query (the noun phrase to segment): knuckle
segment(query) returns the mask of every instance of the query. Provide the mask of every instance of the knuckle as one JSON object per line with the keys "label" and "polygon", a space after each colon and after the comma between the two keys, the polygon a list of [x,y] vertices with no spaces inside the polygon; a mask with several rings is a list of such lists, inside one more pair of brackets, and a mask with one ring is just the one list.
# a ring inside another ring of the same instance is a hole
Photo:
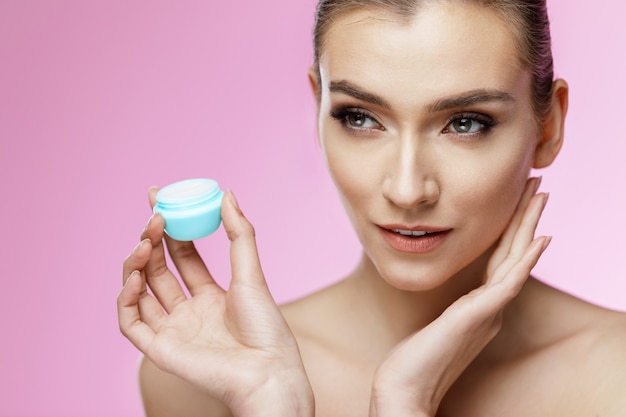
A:
{"label": "knuckle", "polygon": [[227,236],[231,242],[241,237],[244,238],[248,238],[255,239],[256,233],[254,226],[248,221],[244,221],[236,228],[230,228],[226,230]]}
{"label": "knuckle", "polygon": [[169,271],[168,266],[164,263],[160,263],[160,264],[152,266],[149,270],[146,271],[146,277],[149,281],[153,281],[157,280],[161,277],[165,276]]}
{"label": "knuckle", "polygon": [[186,296],[184,294],[180,294],[176,296],[175,296],[172,301],[172,305],[177,305],[187,300]]}
{"label": "knuckle", "polygon": [[248,236],[254,238],[256,237],[256,232],[254,227],[251,223],[247,222],[246,221],[245,227],[245,231]]}
{"label": "knuckle", "polygon": [[185,259],[193,257],[197,254],[194,244],[190,242],[188,243],[172,244],[168,245],[168,250],[172,258]]}
{"label": "knuckle", "polygon": [[119,328],[120,332],[123,336],[129,340],[133,339],[132,338],[132,333],[131,329],[129,325],[123,324],[120,323]]}
{"label": "knuckle", "polygon": [[127,327],[124,323],[120,322],[119,322],[118,326],[120,331],[120,333],[126,337],[128,337],[128,331]]}
{"label": "knuckle", "polygon": [[237,237],[238,234],[234,231],[232,229],[228,229],[227,231],[226,229],[227,236],[229,240],[229,241],[233,242]]}

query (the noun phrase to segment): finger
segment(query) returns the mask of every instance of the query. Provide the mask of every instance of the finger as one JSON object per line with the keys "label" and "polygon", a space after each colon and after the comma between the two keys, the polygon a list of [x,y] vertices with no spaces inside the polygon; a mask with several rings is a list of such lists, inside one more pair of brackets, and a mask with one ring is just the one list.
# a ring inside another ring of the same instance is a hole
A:
{"label": "finger", "polygon": [[150,246],[150,239],[144,239],[138,243],[128,256],[123,263],[123,270],[122,274],[123,282],[123,286],[126,282],[126,281],[131,273],[136,270],[141,271],[145,266],[149,258],[150,253],[148,249]]}
{"label": "finger", "polygon": [[490,299],[492,312],[502,308],[518,295],[538,261],[541,255],[545,252],[551,241],[551,237],[542,236],[532,241],[518,261],[511,266],[508,271],[497,271],[495,275],[504,275],[501,277],[496,277],[494,285],[489,286],[485,288],[485,298]]}
{"label": "finger", "polygon": [[541,183],[541,177],[536,177],[528,180],[524,191],[516,209],[507,227],[503,233],[492,256],[487,270],[489,274],[506,258],[510,250],[511,245],[516,232],[521,222],[525,212],[532,198],[536,193]]}
{"label": "finger", "polygon": [[516,231],[533,196],[537,193],[542,181],[542,177],[535,177],[528,180],[524,191],[521,197],[515,212],[510,222],[510,227],[508,227],[503,235],[504,240],[512,241],[512,239]]}
{"label": "finger", "polygon": [[[244,338],[249,346],[268,346],[268,343],[276,343],[277,338],[281,338],[285,343],[295,343],[293,335],[271,295],[263,274],[257,250],[254,227],[244,216],[231,190],[228,190],[223,199],[221,212],[224,228],[230,241],[230,257],[232,276],[229,289],[226,294],[226,306],[230,315],[224,322],[236,338]],[[274,323],[274,326],[259,328],[258,323]]]}
{"label": "finger", "polygon": [[153,186],[148,189],[148,201],[150,205],[151,210],[153,210],[156,203],[156,194],[158,193],[159,189],[157,186]]}
{"label": "finger", "polygon": [[263,274],[259,260],[255,237],[255,232],[253,227],[245,217],[240,209],[232,191],[228,190],[223,199],[222,208],[222,215],[224,228],[231,243],[230,249],[232,274],[233,276],[231,286],[241,284],[269,293]]}
{"label": "finger", "polygon": [[539,220],[548,200],[549,194],[545,193],[541,193],[533,197],[514,236],[509,253],[512,258],[517,259],[521,258],[533,240],[534,236]]}
{"label": "finger", "polygon": [[164,222],[162,216],[158,214],[154,214],[148,223],[142,235],[142,239],[148,239],[152,242],[150,254],[143,271],[148,285],[159,302],[168,313],[171,313],[178,304],[186,300],[186,296],[182,288],[175,275],[171,272],[167,266],[163,245],[163,238]]}
{"label": "finger", "polygon": [[[221,290],[214,280],[204,262],[197,251],[193,242],[183,242],[172,239],[165,233],[164,236],[168,252],[185,285],[192,296],[197,294],[209,286],[213,286]],[[149,201],[152,208],[156,203],[156,194],[159,188],[153,187],[149,189]]]}
{"label": "finger", "polygon": [[197,251],[193,242],[185,242],[177,241],[166,236],[166,245],[171,258],[182,279],[192,296],[201,292],[210,287],[223,291],[215,281],[209,271],[204,262]]}
{"label": "finger", "polygon": [[147,324],[153,331],[157,332],[162,320],[166,318],[162,307],[156,299],[147,292],[147,288],[144,275],[136,270],[131,272],[127,280],[135,274],[139,273],[139,277],[141,284],[137,298],[137,304],[141,321]]}
{"label": "finger", "polygon": [[164,312],[163,308],[156,298],[149,294],[146,290],[146,285],[144,280],[143,285],[143,291],[140,295],[138,302],[139,313],[141,321],[145,323],[157,334],[162,324],[167,318],[167,316]]}
{"label": "finger", "polygon": [[498,282],[506,276],[508,272],[524,255],[533,241],[535,232],[542,212],[547,202],[548,194],[543,193],[533,196],[525,212],[523,217],[510,244],[509,250],[502,260],[503,255],[499,254],[498,258],[491,258],[488,267],[488,274],[486,281],[487,284],[493,284]]}
{"label": "finger", "polygon": [[120,330],[140,351],[145,352],[155,336],[155,333],[150,326],[142,321],[139,309],[139,301],[144,290],[141,276],[138,271],[133,271],[129,276],[117,299],[118,318]]}
{"label": "finger", "polygon": [[447,316],[453,315],[462,316],[463,320],[456,320],[459,324],[468,328],[486,323],[494,324],[498,329],[497,320],[502,309],[512,301],[519,293],[530,275],[532,269],[536,264],[541,254],[545,251],[551,240],[549,237],[541,237],[534,240],[528,248],[523,257],[505,272],[500,267],[496,272],[497,282],[482,286],[472,291],[453,304],[443,314]]}

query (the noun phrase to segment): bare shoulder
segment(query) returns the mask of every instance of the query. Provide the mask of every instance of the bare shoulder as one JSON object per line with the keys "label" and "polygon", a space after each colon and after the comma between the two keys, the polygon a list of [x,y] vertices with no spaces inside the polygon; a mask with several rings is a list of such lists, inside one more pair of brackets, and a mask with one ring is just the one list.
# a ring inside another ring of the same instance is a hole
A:
{"label": "bare shoulder", "polygon": [[163,372],[147,359],[143,358],[140,366],[139,377],[141,392],[146,417],[169,417],[174,416],[203,417],[208,415],[218,417],[232,417],[227,407],[217,400],[199,391],[185,381],[173,375]]}
{"label": "bare shoulder", "polygon": [[580,339],[580,360],[586,362],[585,368],[589,383],[588,389],[595,394],[598,413],[602,416],[623,416],[626,408],[626,313],[607,310],[594,306],[593,323],[586,327]]}
{"label": "bare shoulder", "polygon": [[556,335],[560,329],[567,329],[566,335],[548,350],[555,362],[566,363],[573,372],[569,375],[574,395],[571,402],[576,402],[575,398],[585,401],[589,411],[601,417],[623,416],[626,408],[626,313],[608,309],[598,306],[549,288],[540,289],[538,293],[545,295],[546,309],[553,309],[553,320],[546,329]]}

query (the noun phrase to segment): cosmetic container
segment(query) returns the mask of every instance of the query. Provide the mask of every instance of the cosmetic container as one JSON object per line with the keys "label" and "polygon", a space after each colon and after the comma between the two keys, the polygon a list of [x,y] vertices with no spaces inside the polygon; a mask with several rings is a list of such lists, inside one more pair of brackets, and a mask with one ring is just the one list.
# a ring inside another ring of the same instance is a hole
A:
{"label": "cosmetic container", "polygon": [[191,241],[207,236],[217,230],[221,222],[221,207],[223,192],[214,179],[188,179],[164,187],[157,192],[154,213],[160,213],[165,222],[165,231],[171,238],[181,241]]}

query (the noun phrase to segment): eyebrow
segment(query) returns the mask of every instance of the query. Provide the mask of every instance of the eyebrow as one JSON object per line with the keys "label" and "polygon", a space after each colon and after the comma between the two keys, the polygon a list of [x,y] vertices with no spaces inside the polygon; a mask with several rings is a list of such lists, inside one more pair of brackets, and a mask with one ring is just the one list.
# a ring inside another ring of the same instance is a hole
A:
{"label": "eyebrow", "polygon": [[388,102],[379,96],[365,91],[350,82],[345,80],[330,82],[329,91],[334,92],[342,93],[362,101],[379,106],[386,109],[390,109],[391,107]]}
{"label": "eyebrow", "polygon": [[[465,107],[477,104],[490,103],[499,103],[506,104],[515,101],[514,97],[508,93],[497,89],[476,89],[457,95],[439,99],[427,106],[428,111],[433,113],[452,109]],[[390,109],[391,105],[383,98],[375,94],[365,91],[356,85],[346,80],[330,81],[329,91],[332,92],[342,93],[362,101],[379,106],[386,109]]]}
{"label": "eyebrow", "polygon": [[428,110],[431,112],[436,112],[469,106],[477,104],[490,103],[498,103],[507,104],[515,101],[514,97],[508,93],[500,90],[492,89],[476,89],[458,95],[437,100],[428,106]]}

